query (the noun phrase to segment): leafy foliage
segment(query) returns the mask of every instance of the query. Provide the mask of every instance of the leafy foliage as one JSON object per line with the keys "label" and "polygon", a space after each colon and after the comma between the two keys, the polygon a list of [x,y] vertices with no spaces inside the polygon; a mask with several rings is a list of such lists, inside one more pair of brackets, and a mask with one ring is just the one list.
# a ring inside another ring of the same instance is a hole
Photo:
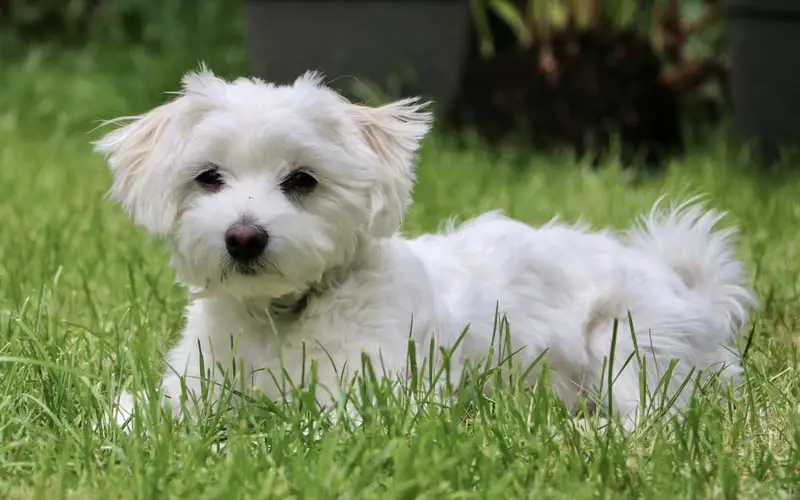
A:
{"label": "leafy foliage", "polygon": [[626,30],[631,29],[649,39],[665,63],[665,80],[678,91],[694,87],[718,73],[719,59],[724,52],[724,28],[717,22],[720,7],[717,0],[479,0],[470,0],[476,29],[479,34],[481,52],[484,57],[492,57],[495,52],[493,36],[487,16],[493,14],[503,21],[515,35],[520,49],[527,50],[535,44],[546,46],[551,44],[553,33],[569,29],[585,30],[612,27]]}
{"label": "leafy foliage", "polygon": [[204,39],[227,32],[239,24],[239,3],[220,0],[0,0],[0,25],[11,38],[23,41],[53,41],[72,44],[83,44],[94,38],[124,42],[139,42],[154,45],[164,46],[185,43],[190,34],[205,33]]}

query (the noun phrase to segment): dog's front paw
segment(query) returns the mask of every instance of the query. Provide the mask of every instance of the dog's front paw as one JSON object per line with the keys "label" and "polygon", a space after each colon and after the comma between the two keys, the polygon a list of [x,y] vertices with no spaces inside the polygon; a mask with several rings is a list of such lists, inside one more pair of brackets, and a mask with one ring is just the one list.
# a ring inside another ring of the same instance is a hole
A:
{"label": "dog's front paw", "polygon": [[126,432],[130,432],[137,404],[146,403],[148,398],[143,394],[134,394],[126,391],[120,394],[116,401],[112,405],[112,418],[118,427]]}

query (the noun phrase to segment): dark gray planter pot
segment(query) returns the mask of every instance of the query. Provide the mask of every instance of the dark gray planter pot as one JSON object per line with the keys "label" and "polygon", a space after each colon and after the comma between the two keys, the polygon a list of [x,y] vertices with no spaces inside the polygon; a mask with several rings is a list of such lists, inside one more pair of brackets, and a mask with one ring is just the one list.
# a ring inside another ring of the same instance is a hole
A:
{"label": "dark gray planter pot", "polygon": [[756,147],[767,164],[775,163],[782,149],[800,144],[800,57],[800,0],[726,0],[725,7],[728,20],[728,33],[734,120],[738,132]]}
{"label": "dark gray planter pot", "polygon": [[411,86],[403,92],[413,91],[435,101],[438,108],[448,106],[457,91],[469,36],[470,10],[468,0],[401,0],[397,1],[379,0],[247,0],[245,6],[248,58],[254,75],[273,82],[288,83],[310,68],[322,71],[330,84],[347,93],[355,78],[387,91],[389,82],[394,78],[411,73]]}

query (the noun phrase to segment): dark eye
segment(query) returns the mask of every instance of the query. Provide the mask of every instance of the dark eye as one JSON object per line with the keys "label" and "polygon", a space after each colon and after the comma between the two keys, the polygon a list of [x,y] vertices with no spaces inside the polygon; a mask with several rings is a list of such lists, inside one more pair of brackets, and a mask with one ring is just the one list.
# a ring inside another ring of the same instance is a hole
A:
{"label": "dark eye", "polygon": [[288,175],[280,184],[281,189],[285,194],[297,196],[311,193],[317,185],[317,180],[308,172],[301,170],[296,170]]}
{"label": "dark eye", "polygon": [[195,181],[208,191],[217,191],[224,186],[224,180],[222,175],[219,171],[218,167],[209,167],[201,172],[195,177]]}

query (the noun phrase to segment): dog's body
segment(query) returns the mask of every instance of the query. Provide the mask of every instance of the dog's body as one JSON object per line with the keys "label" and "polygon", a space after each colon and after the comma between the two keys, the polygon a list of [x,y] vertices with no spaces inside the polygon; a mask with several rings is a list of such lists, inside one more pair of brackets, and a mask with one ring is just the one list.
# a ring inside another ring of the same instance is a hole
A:
{"label": "dog's body", "polygon": [[[450,381],[457,382],[464,365],[483,363],[498,333],[496,311],[508,319],[515,365],[525,368],[545,351],[556,392],[571,406],[582,395],[604,385],[604,367],[614,342],[618,371],[636,348],[645,365],[629,361],[613,386],[614,409],[631,425],[641,401],[640,372],[644,369],[652,390],[676,359],[670,387],[675,388],[695,370],[721,371],[724,379],[735,379],[741,371],[735,351],[736,336],[754,303],[742,265],[735,260],[728,231],[713,232],[720,216],[690,204],[665,213],[655,209],[645,223],[620,236],[551,222],[539,230],[492,212],[439,234],[407,240],[395,234],[410,199],[414,154],[431,118],[411,99],[376,109],[346,103],[312,76],[301,77],[293,86],[277,87],[246,79],[227,84],[207,73],[187,77],[183,96],[101,139],[97,149],[109,155],[116,180],[112,192],[138,222],[171,242],[177,275],[194,293],[182,339],[169,356],[170,369],[162,384],[166,396],[177,406],[184,382],[191,393],[199,391],[201,366],[230,368],[232,361],[249,386],[278,399],[284,374],[295,383],[308,379],[310,360],[318,362],[318,381],[335,395],[341,381],[360,369],[362,353],[368,354],[377,370],[395,378],[406,373],[409,338],[425,354],[432,339],[439,348],[453,347],[466,327],[467,331],[451,359]],[[612,342],[615,320],[620,321],[616,340]],[[628,314],[632,315],[636,336],[629,329]]]}

